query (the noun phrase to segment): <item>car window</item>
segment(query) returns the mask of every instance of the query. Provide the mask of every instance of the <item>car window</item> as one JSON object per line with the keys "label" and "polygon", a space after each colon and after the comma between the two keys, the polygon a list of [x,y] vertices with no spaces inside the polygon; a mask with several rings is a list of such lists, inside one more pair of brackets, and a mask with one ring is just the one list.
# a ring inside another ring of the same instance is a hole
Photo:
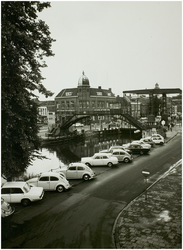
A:
{"label": "car window", "polygon": [[69,167],[69,170],[74,171],[76,170],[76,166],[71,166],[73,167]]}
{"label": "car window", "polygon": [[118,155],[118,152],[114,152],[113,155]]}
{"label": "car window", "polygon": [[59,178],[54,176],[50,176],[50,181],[59,181]]}
{"label": "car window", "polygon": [[101,159],[101,157],[100,156],[96,156],[95,159]]}
{"label": "car window", "polygon": [[1,190],[1,194],[10,194],[10,188],[2,188]]}
{"label": "car window", "polygon": [[31,188],[29,184],[27,183],[26,183],[23,188],[23,189],[26,193],[30,191]]}
{"label": "car window", "polygon": [[11,188],[11,194],[18,194],[23,193],[23,190],[20,188]]}
{"label": "car window", "polygon": [[41,181],[49,181],[49,177],[47,176],[43,176],[45,177],[42,177],[38,180]]}
{"label": "car window", "polygon": [[125,155],[125,153],[124,152],[120,152],[120,155]]}
{"label": "car window", "polygon": [[78,170],[83,171],[81,170],[85,170],[85,168],[80,166],[79,165]]}
{"label": "car window", "polygon": [[103,159],[108,159],[108,157],[107,156],[103,156]]}

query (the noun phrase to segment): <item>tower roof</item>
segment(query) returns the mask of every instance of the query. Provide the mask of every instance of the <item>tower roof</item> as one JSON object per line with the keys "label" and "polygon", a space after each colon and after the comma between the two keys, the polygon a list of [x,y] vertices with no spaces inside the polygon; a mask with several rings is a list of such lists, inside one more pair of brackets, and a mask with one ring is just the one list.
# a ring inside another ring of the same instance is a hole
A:
{"label": "tower roof", "polygon": [[84,74],[84,70],[82,73],[82,75],[79,79],[78,82],[78,86],[90,86],[88,77]]}

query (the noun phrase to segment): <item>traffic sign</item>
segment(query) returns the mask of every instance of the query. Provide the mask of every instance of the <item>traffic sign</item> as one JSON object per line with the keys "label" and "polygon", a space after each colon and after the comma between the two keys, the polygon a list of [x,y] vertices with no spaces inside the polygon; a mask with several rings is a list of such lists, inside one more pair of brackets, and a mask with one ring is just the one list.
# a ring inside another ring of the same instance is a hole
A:
{"label": "traffic sign", "polygon": [[146,169],[142,170],[142,173],[146,179],[150,174],[150,171]]}

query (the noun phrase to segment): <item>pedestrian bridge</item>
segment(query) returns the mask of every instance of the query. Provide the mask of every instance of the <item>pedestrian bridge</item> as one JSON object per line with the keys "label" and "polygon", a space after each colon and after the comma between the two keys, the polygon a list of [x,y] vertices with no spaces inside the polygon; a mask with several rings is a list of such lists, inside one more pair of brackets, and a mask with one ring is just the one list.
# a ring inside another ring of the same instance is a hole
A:
{"label": "pedestrian bridge", "polygon": [[146,129],[145,125],[140,122],[133,117],[129,114],[125,113],[122,113],[121,110],[117,109],[115,110],[111,110],[107,112],[105,111],[95,112],[91,112],[87,114],[83,113],[75,114],[72,116],[65,122],[61,125],[62,124],[58,124],[56,128],[55,128],[50,132],[49,136],[58,136],[68,131],[69,127],[70,127],[74,124],[84,119],[89,118],[92,116],[96,116],[113,115],[117,115],[120,117],[117,119],[123,119],[123,120],[137,129],[141,131]]}

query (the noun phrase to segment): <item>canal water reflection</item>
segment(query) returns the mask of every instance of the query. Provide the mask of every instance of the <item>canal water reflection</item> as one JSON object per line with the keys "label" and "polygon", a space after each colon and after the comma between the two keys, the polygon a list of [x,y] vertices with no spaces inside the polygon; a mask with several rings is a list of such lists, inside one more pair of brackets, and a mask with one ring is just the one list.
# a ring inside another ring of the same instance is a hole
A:
{"label": "canal water reflection", "polygon": [[[31,176],[54,169],[58,168],[60,166],[64,165],[68,165],[72,162],[76,162],[81,160],[81,157],[91,156],[95,153],[100,151],[101,150],[110,148],[110,146],[117,145],[122,145],[122,144],[130,142],[130,139],[128,135],[123,135],[123,138],[120,134],[118,135],[114,135],[110,137],[106,137],[105,139],[100,140],[100,138],[94,137],[87,138],[84,142],[77,143],[77,144],[73,142],[67,143],[61,143],[57,145],[52,145],[41,149],[40,151],[42,155],[47,157],[47,159],[39,160],[41,159],[35,159],[32,165],[27,168],[26,175]],[[130,138],[133,140],[136,138]]]}

